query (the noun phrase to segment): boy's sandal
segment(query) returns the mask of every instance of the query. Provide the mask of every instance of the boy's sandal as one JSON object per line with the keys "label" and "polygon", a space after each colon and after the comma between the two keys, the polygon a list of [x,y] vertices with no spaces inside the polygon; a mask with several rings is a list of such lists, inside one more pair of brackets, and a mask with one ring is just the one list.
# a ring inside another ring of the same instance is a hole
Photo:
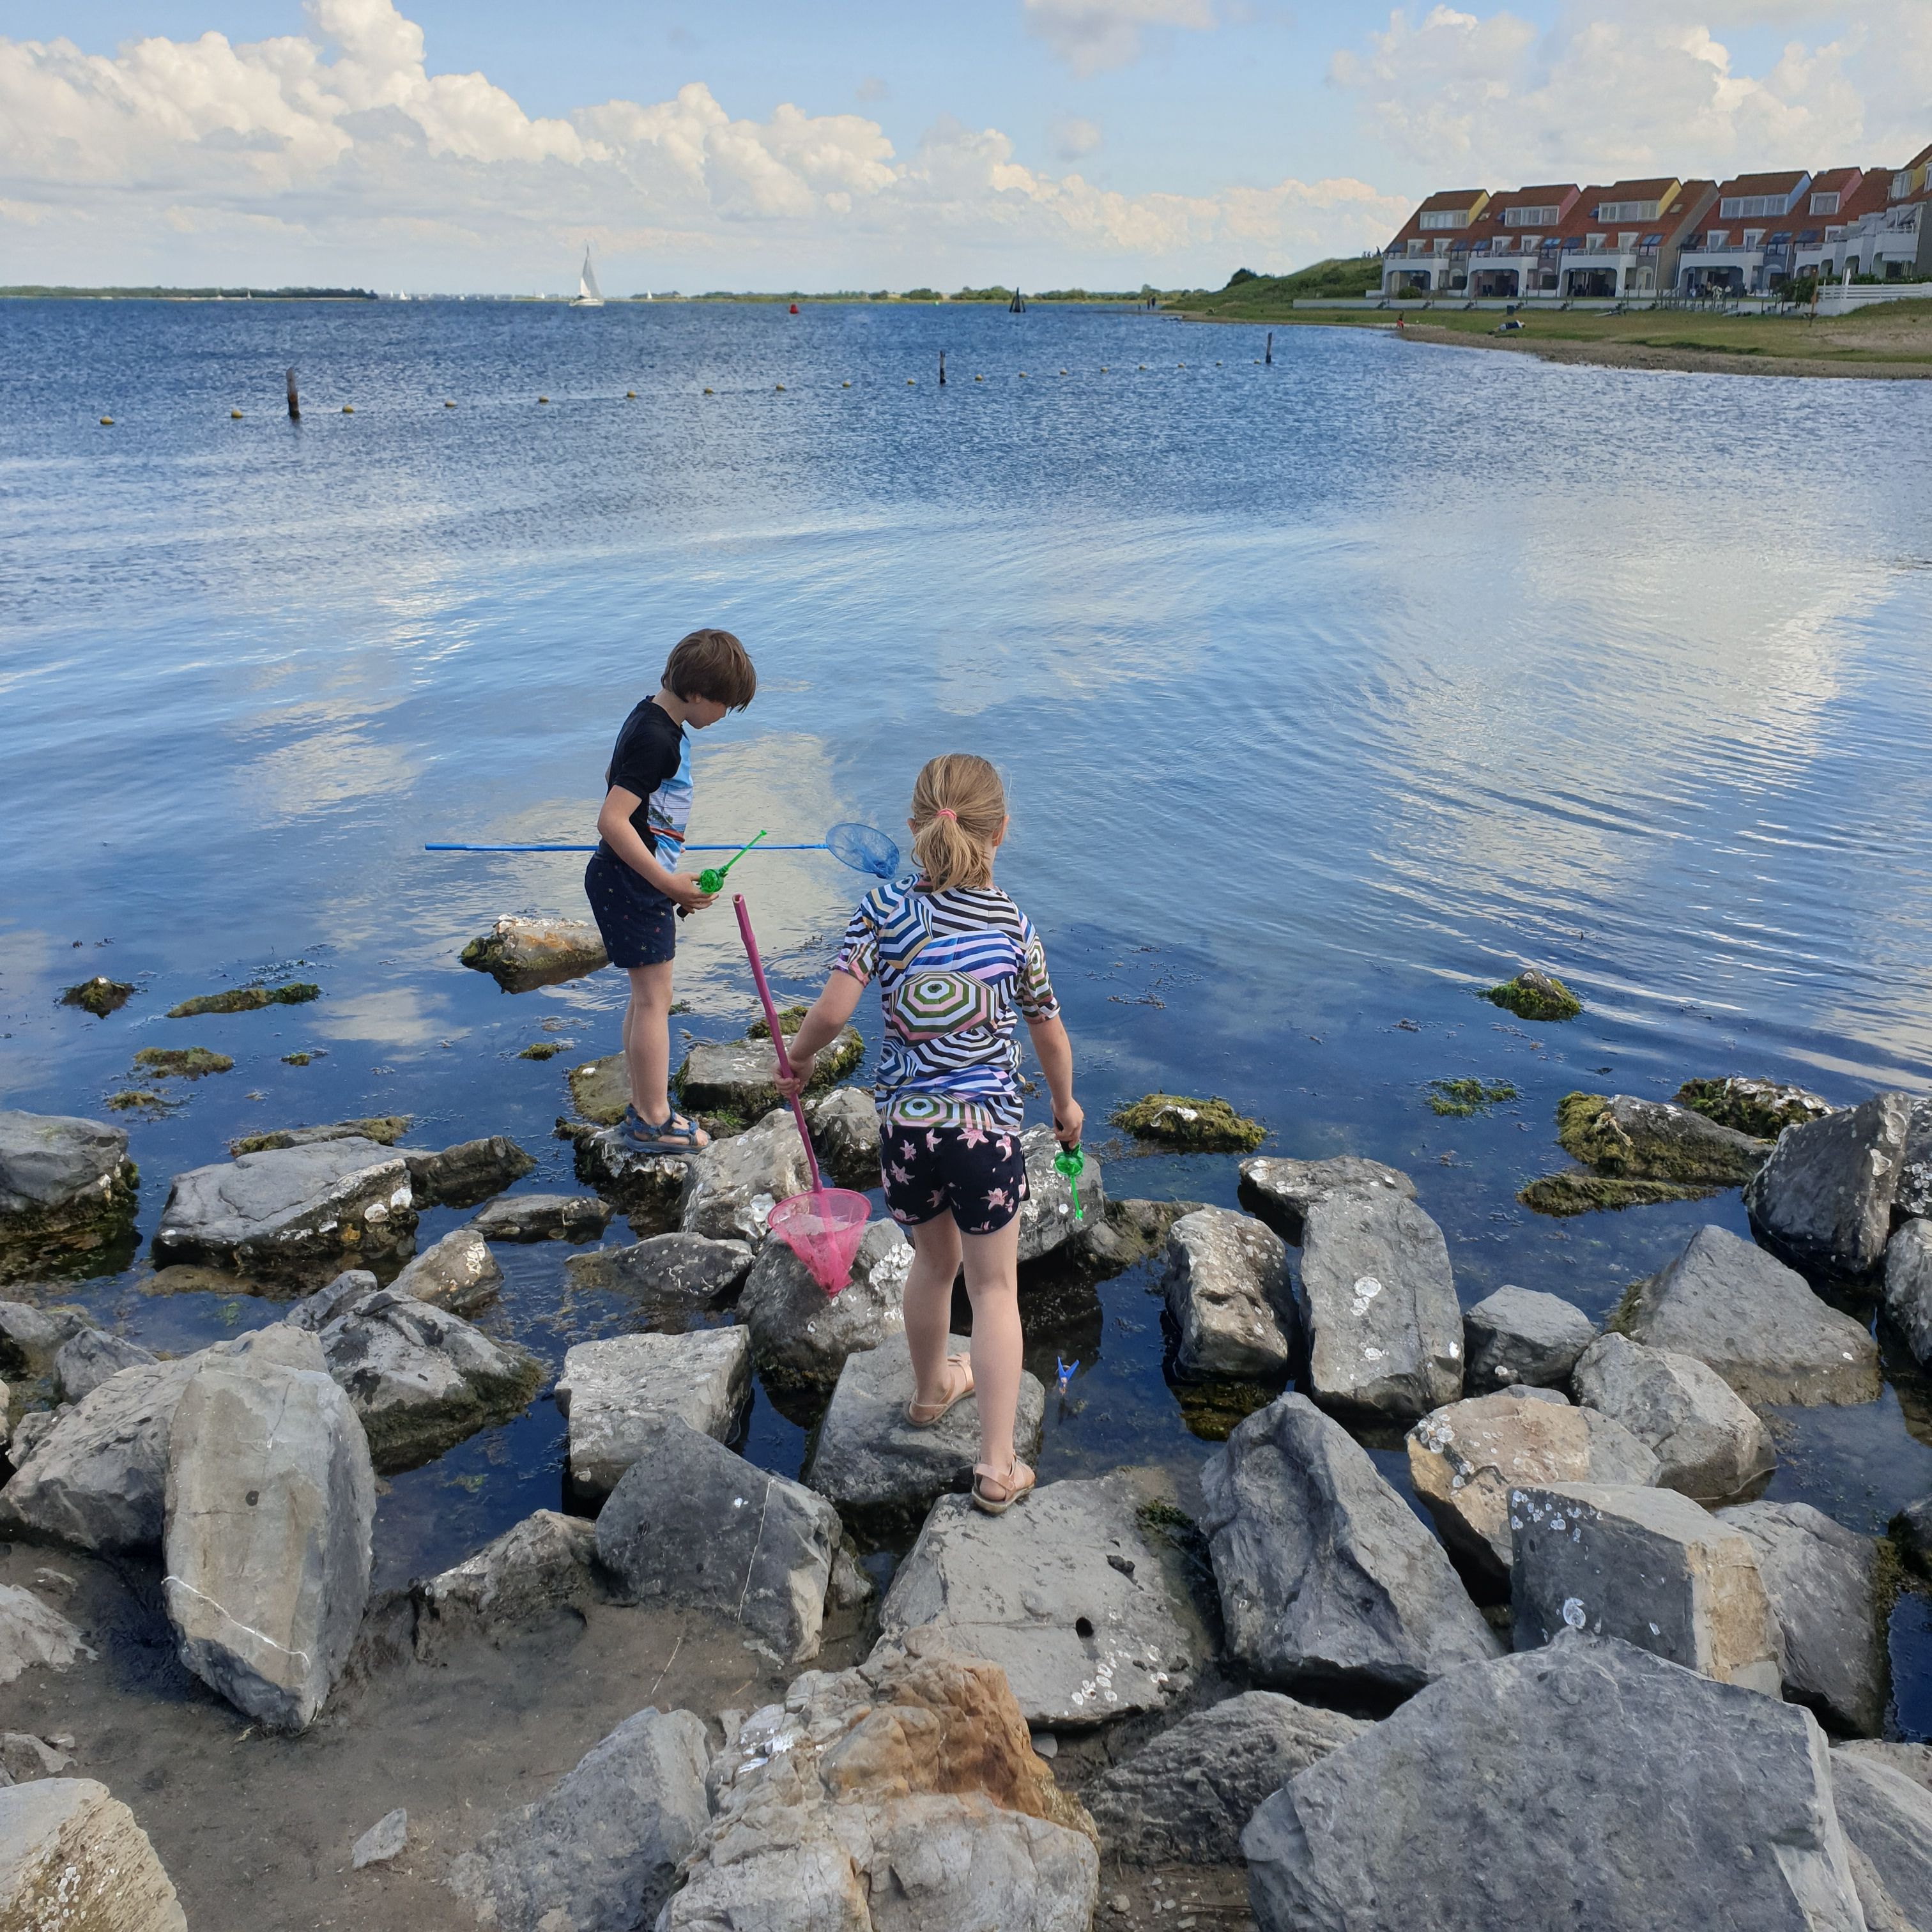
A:
{"label": "boy's sandal", "polygon": [[[1036,1480],[1034,1471],[1016,1461],[1001,1471],[987,1463],[974,1465],[971,1500],[974,1506],[988,1514],[1000,1515],[1033,1492]],[[996,1496],[989,1492],[987,1485],[991,1483],[1001,1492]],[[1018,1474],[1022,1468],[1026,1472],[1022,1480]]]}
{"label": "boy's sandal", "polygon": [[[974,1393],[975,1387],[970,1359],[967,1355],[948,1355],[944,1365],[947,1376],[944,1399],[936,1403],[922,1403],[914,1400],[904,1405],[904,1420],[913,1427],[924,1429],[935,1426],[957,1403]],[[956,1385],[952,1372],[957,1369],[964,1370],[964,1382]]]}
{"label": "boy's sandal", "polygon": [[624,1124],[626,1137],[637,1146],[669,1152],[695,1152],[710,1144],[709,1136],[692,1121],[674,1112],[663,1123],[646,1122],[634,1106],[628,1108]]}

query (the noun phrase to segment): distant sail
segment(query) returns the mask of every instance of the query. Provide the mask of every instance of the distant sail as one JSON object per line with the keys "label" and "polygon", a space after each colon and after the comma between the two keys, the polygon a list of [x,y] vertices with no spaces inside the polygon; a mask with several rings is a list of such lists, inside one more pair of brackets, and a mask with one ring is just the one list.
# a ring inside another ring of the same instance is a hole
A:
{"label": "distant sail", "polygon": [[588,307],[603,305],[603,299],[594,272],[587,245],[580,278],[579,291],[572,305]]}

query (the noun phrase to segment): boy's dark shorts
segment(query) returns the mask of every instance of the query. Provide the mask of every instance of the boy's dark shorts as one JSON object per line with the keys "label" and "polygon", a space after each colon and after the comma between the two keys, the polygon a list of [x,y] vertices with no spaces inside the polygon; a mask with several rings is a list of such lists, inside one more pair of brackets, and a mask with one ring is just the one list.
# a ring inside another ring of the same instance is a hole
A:
{"label": "boy's dark shorts", "polygon": [[882,1131],[881,1163],[886,1202],[896,1221],[910,1226],[922,1224],[950,1209],[960,1232],[974,1235],[994,1233],[1012,1220],[1028,1196],[1026,1166],[1018,1131],[946,1125],[926,1126],[887,1124]]}
{"label": "boy's dark shorts", "polygon": [[672,960],[676,950],[676,903],[646,882],[622,861],[601,848],[591,857],[584,874],[584,886],[594,919],[611,962],[626,969],[659,964]]}

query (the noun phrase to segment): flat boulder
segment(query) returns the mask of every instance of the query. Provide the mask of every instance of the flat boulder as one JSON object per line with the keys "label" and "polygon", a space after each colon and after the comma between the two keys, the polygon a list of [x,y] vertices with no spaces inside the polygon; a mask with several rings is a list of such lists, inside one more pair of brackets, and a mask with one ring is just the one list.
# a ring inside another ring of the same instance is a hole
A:
{"label": "flat boulder", "polygon": [[1378,1697],[1406,1695],[1446,1672],[1496,1655],[1502,1646],[1471,1600],[1443,1550],[1343,1427],[1300,1394],[1287,1394],[1241,1422],[1202,1468],[1202,1516],[1231,1654],[1261,1682],[1279,1688],[1318,1689]]}
{"label": "flat boulder", "polygon": [[1168,1314],[1179,1335],[1174,1369],[1183,1379],[1268,1379],[1286,1376],[1295,1322],[1285,1244],[1279,1235],[1255,1217],[1208,1207],[1174,1221],[1163,1255],[1162,1285]]}
{"label": "flat boulder", "polygon": [[1505,1285],[1464,1312],[1465,1387],[1478,1395],[1512,1385],[1557,1388],[1566,1384],[1576,1360],[1595,1337],[1597,1329],[1580,1309],[1558,1296]]}
{"label": "flat boulder", "polygon": [[1242,1204],[1273,1228],[1290,1244],[1300,1245],[1306,1212],[1315,1202],[1340,1190],[1384,1191],[1402,1198],[1414,1199],[1414,1183],[1400,1170],[1359,1156],[1340,1156],[1313,1160],[1259,1156],[1240,1163],[1238,1192]]}
{"label": "flat boulder", "polygon": [[746,1132],[714,1142],[690,1159],[680,1201],[680,1225],[683,1230],[721,1239],[742,1240],[756,1248],[765,1244],[768,1214],[777,1201],[808,1191],[811,1179],[796,1125],[789,1109],[773,1109]]}
{"label": "flat boulder", "polygon": [[1191,1676],[1192,1645],[1177,1616],[1160,1560],[1142,1533],[1136,1498],[1120,1478],[1042,1484],[1022,1504],[998,1517],[984,1514],[964,1496],[944,1496],[933,1506],[913,1550],[899,1565],[880,1612],[880,1648],[989,1660],[1004,1669],[1020,1708],[1030,1725],[1079,1728],[1168,1706],[1182,1695]]}
{"label": "flat boulder", "polygon": [[1882,1298],[1883,1309],[1921,1366],[1932,1364],[1932,1220],[1906,1220],[1891,1237],[1886,1250]]}
{"label": "flat boulder", "polygon": [[609,959],[596,926],[587,920],[508,915],[500,917],[489,931],[471,940],[461,950],[461,964],[491,974],[505,992],[519,992],[588,975],[606,966]]}
{"label": "flat boulder", "polygon": [[309,1272],[345,1256],[362,1259],[409,1251],[417,1216],[404,1158],[374,1142],[352,1138],[260,1152],[176,1176],[152,1242],[158,1260],[194,1262],[248,1274],[272,1276]]}
{"label": "flat boulder", "polygon": [[1552,1646],[1454,1673],[1428,1688],[1385,1720],[1299,1774],[1261,1806],[1243,1837],[1256,1919],[1271,1932],[1544,1932],[1558,1926],[1617,1932],[1707,1927],[1726,1932],[1857,1932],[1862,1922],[1832,1796],[1828,1754],[1814,1720],[1804,1711],[1688,1671],[1623,1642],[1566,1634]]}
{"label": "flat boulder", "polygon": [[471,1224],[484,1239],[522,1244],[556,1240],[582,1243],[600,1237],[614,1210],[596,1196],[531,1193],[502,1196],[484,1205]]}
{"label": "flat boulder", "polygon": [[568,1349],[555,1390],[556,1403],[568,1424],[569,1471],[572,1493],[582,1501],[602,1500],[649,1446],[661,1419],[671,1415],[722,1442],[734,1433],[750,1397],[752,1348],[746,1330],[733,1326],[680,1334],[636,1334],[578,1344]]}
{"label": "flat boulder", "polygon": [[54,1358],[54,1378],[62,1400],[77,1402],[111,1376],[125,1367],[153,1364],[157,1359],[152,1352],[128,1340],[100,1329],[84,1328],[61,1345]]}
{"label": "flat boulder", "polygon": [[511,1138],[500,1134],[452,1144],[438,1150],[400,1148],[407,1166],[415,1202],[419,1209],[438,1205],[464,1209],[487,1199],[536,1169],[537,1162]]}
{"label": "flat boulder", "polygon": [[477,1312],[496,1299],[505,1277],[483,1234],[473,1225],[456,1228],[409,1262],[391,1283],[392,1292],[466,1316]]}
{"label": "flat boulder", "polygon": [[849,1285],[829,1297],[782,1240],[766,1242],[747,1276],[737,1306],[737,1318],[750,1331],[760,1375],[782,1386],[829,1386],[836,1382],[847,1358],[856,1351],[877,1348],[903,1330],[902,1294],[912,1258],[911,1246],[899,1228],[890,1221],[875,1221],[868,1227],[854,1257]]}
{"label": "flat boulder", "polygon": [[1868,1932],[1926,1932],[1932,1925],[1932,1793],[1894,1763],[1840,1749],[1831,1754],[1834,1810],[1850,1850],[1851,1870]]}
{"label": "flat boulder", "polygon": [[[776,1059],[768,1038],[750,1038],[731,1042],[699,1042],[691,1048],[675,1078],[680,1102],[689,1112],[732,1114],[743,1120],[759,1118],[782,1103],[776,1084]],[[832,1086],[858,1066],[864,1055],[863,1040],[856,1028],[847,1025],[818,1057],[810,1090],[821,1091]]]}
{"label": "flat boulder", "polygon": [[1412,1487],[1434,1519],[1445,1544],[1484,1576],[1506,1581],[1513,1557],[1509,1496],[1514,1486],[1570,1480],[1646,1486],[1654,1482],[1660,1464],[1652,1451],[1615,1420],[1592,1409],[1572,1407],[1561,1397],[1527,1390],[1468,1399],[1433,1412],[1410,1430],[1406,1444]]}
{"label": "flat boulder", "polygon": [[1186,1718],[1096,1780],[1084,1795],[1104,1845],[1125,1862],[1138,1864],[1238,1864],[1240,1859],[1240,1834],[1258,1806],[1293,1776],[1371,1728],[1364,1721],[1265,1690],[1248,1690]]}
{"label": "flat boulder", "polygon": [[1904,1093],[1882,1092],[1852,1108],[1786,1129],[1745,1193],[1744,1203],[1756,1232],[1800,1265],[1826,1274],[1856,1278],[1869,1274],[1883,1258],[1896,1191],[1904,1162],[1912,1100]]}
{"label": "flat boulder", "polygon": [[166,1496],[164,1598],[184,1667],[268,1730],[298,1732],[314,1720],[338,1680],[360,1626],[370,1576],[375,1482],[364,1433],[348,1397],[326,1371],[321,1346],[313,1334],[281,1324],[260,1330],[233,1353],[207,1356],[182,1393],[171,1427]]}
{"label": "flat boulder", "polygon": [[105,1226],[125,1221],[133,1213],[138,1174],[128,1156],[125,1130],[83,1118],[0,1109],[0,1250],[44,1244],[62,1247],[95,1234]]}
{"label": "flat boulder", "polygon": [[99,1784],[87,1779],[52,1778],[0,1787],[0,1925],[29,1932],[187,1932],[187,1921],[166,1872],[130,1811]]}
{"label": "flat boulder", "polygon": [[[226,1145],[231,1157],[347,1139],[369,1140],[385,1146],[393,1145],[412,1125],[412,1118],[407,1114],[357,1118],[284,1130],[261,1130],[230,1139]],[[398,1150],[407,1159],[407,1150]]]}
{"label": "flat boulder", "polygon": [[1297,1300],[1310,1347],[1308,1384],[1322,1406],[1352,1420],[1383,1422],[1412,1420],[1461,1396],[1463,1384],[1462,1321],[1444,1236],[1437,1224],[1413,1202],[1391,1190],[1346,1190],[1312,1203],[1305,1218]]}
{"label": "flat boulder", "polygon": [[1877,1346],[1866,1328],[1822,1301],[1798,1274],[1756,1246],[1715,1226],[1706,1226],[1694,1235],[1682,1252],[1656,1276],[1636,1286],[1629,1296],[1622,1324],[1632,1338],[1653,1347],[1692,1355],[1713,1368],[1744,1401],[1753,1403],[1856,1404],[1876,1400],[1880,1389]]}
{"label": "flat boulder", "polygon": [[1883,1729],[1888,1684],[1887,1644],[1879,1614],[1879,1546],[1871,1538],[1855,1534],[1808,1504],[1759,1501],[1719,1510],[1716,1520],[1742,1532],[1749,1541],[1784,1639],[1783,1695],[1808,1706],[1834,1732],[1875,1736]]}
{"label": "flat boulder", "polygon": [[[979,1416],[975,1396],[962,1399],[935,1425],[919,1428],[906,1421],[904,1410],[916,1392],[909,1350],[902,1333],[846,1358],[800,1480],[832,1502],[843,1520],[880,1531],[918,1524],[940,1495],[967,1488],[978,1451]],[[1014,1437],[1016,1454],[1029,1462],[1038,1451],[1046,1403],[1045,1390],[1036,1377],[1022,1372]],[[968,1353],[970,1339],[956,1336],[948,1338],[948,1353]]]}
{"label": "flat boulder", "polygon": [[592,1520],[538,1510],[463,1562],[412,1587],[416,1612],[414,1647],[418,1660],[434,1661],[456,1642],[471,1638],[497,1642],[506,1634],[538,1628],[558,1613],[602,1600],[605,1594],[595,1568],[595,1526]]}
{"label": "flat boulder", "polygon": [[1567,1153],[1599,1174],[1616,1178],[1667,1182],[1694,1188],[1742,1186],[1754,1175],[1771,1150],[1771,1142],[1744,1134],[1686,1107],[1627,1095],[1607,1096],[1572,1092],[1558,1103],[1558,1138]]}
{"label": "flat boulder", "polygon": [[748,1274],[755,1256],[747,1244],[673,1231],[621,1247],[602,1247],[566,1258],[565,1277],[572,1290],[611,1292],[622,1295],[634,1306],[638,1327],[679,1333],[734,1300]]}
{"label": "flat boulder", "polygon": [[1614,1418],[1654,1453],[1660,1465],[1655,1483],[1707,1502],[1737,1496],[1775,1467],[1776,1453],[1765,1424],[1714,1370],[1694,1356],[1647,1346],[1615,1332],[1597,1338],[1578,1360],[1570,1385],[1576,1402]]}
{"label": "flat boulder", "polygon": [[63,1670],[82,1656],[92,1658],[97,1654],[83,1642],[81,1633],[68,1620],[24,1588],[0,1583],[0,1687],[10,1683],[27,1670],[40,1666]]}
{"label": "flat boulder", "polygon": [[1049,1126],[1036,1124],[1024,1130],[1018,1137],[1025,1162],[1028,1192],[1020,1206],[1018,1261],[1023,1268],[1054,1254],[1069,1258],[1078,1252],[1081,1235],[1105,1216],[1106,1202],[1100,1157],[1090,1148],[1084,1150],[1084,1168],[1076,1183],[1082,1220],[1074,1219],[1074,1186],[1053,1166],[1060,1146]]}

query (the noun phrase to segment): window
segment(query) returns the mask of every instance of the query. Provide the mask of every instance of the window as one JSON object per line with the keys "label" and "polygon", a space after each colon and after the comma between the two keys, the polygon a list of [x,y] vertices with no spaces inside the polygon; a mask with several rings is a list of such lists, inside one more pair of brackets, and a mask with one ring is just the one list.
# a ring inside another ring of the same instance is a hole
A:
{"label": "window", "polygon": [[1894,200],[1900,199],[1910,194],[1912,189],[1912,177],[1910,171],[1901,171],[1893,176],[1890,192],[1890,198]]}
{"label": "window", "polygon": [[1554,224],[1560,218],[1560,208],[1555,206],[1525,206],[1508,208],[1502,217],[1504,226],[1510,227],[1539,227]]}
{"label": "window", "polygon": [[1810,198],[1810,212],[1815,216],[1835,214],[1840,212],[1840,196],[1838,191],[1814,194]]}
{"label": "window", "polygon": [[1618,238],[1618,245],[1620,250],[1627,252],[1635,248],[1638,242],[1638,233],[1635,231],[1620,231]]}
{"label": "window", "polygon": [[1720,202],[1720,214],[1724,219],[1739,219],[1781,214],[1787,211],[1788,197],[1780,195],[1760,195],[1757,196],[1726,197]]}
{"label": "window", "polygon": [[1648,201],[1632,201],[1600,204],[1595,212],[1595,218],[1606,224],[1626,220],[1646,220],[1657,218],[1659,214],[1659,202],[1654,200]]}
{"label": "window", "polygon": [[1591,233],[1587,238],[1587,248],[1589,251],[1600,251],[1604,248],[1608,238],[1606,235],[1600,233]]}
{"label": "window", "polygon": [[1438,230],[1460,228],[1466,226],[1468,219],[1466,212],[1452,210],[1425,212],[1420,214],[1419,225],[1424,230]]}
{"label": "window", "polygon": [[1729,246],[1729,231],[1719,230],[1709,231],[1705,238],[1705,246],[1707,250],[1716,251],[1724,250]]}
{"label": "window", "polygon": [[1763,230],[1745,230],[1743,237],[1743,245],[1746,250],[1756,250],[1762,244]]}

